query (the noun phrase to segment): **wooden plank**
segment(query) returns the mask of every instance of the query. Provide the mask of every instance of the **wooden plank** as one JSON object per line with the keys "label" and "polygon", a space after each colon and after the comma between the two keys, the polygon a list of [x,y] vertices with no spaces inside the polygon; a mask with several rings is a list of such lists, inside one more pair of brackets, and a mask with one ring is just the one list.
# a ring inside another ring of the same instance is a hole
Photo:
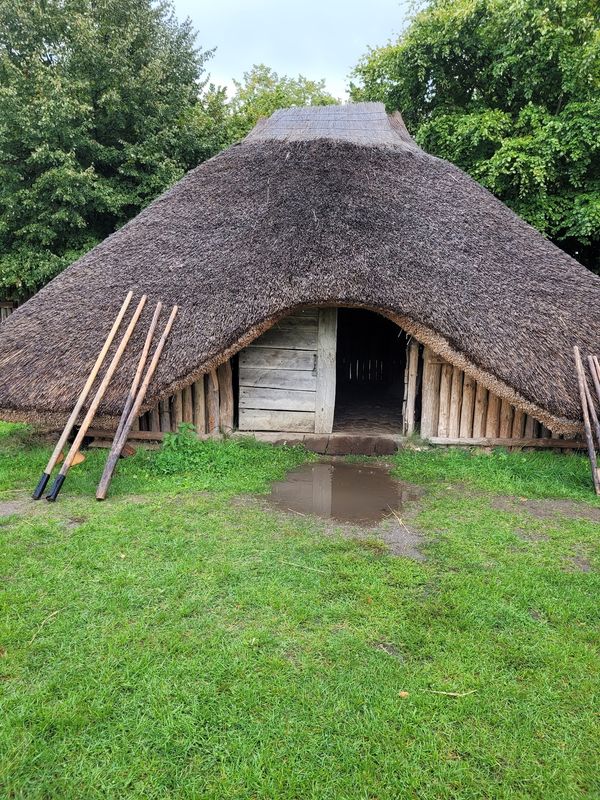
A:
{"label": "wooden plank", "polygon": [[299,371],[295,370],[261,369],[246,367],[241,367],[239,374],[239,386],[288,389],[311,391],[316,391],[317,385],[317,375],[316,370],[312,371],[305,370]]}
{"label": "wooden plank", "polygon": [[501,402],[500,413],[499,438],[510,438],[512,434],[512,430],[514,411],[513,406],[507,401],[503,399]]}
{"label": "wooden plank", "polygon": [[458,437],[460,430],[460,424],[462,404],[463,384],[464,372],[457,367],[453,367],[450,406],[448,432],[449,437]]}
{"label": "wooden plank", "polygon": [[486,438],[497,437],[499,432],[500,418],[500,410],[501,402],[499,397],[491,392],[488,393],[488,406],[486,420],[485,434]]}
{"label": "wooden plank", "polygon": [[[128,440],[141,441],[161,441],[164,437],[164,432],[152,431],[135,431],[131,430],[127,435]],[[89,429],[86,435],[93,438],[109,440],[109,447],[115,435],[115,430],[97,429]]]}
{"label": "wooden plank", "polygon": [[193,424],[193,404],[192,389],[190,385],[182,390],[183,419],[185,423]]}
{"label": "wooden plank", "polygon": [[290,315],[283,318],[273,325],[269,330],[312,330],[316,330],[318,326],[318,314],[313,317],[298,315]]}
{"label": "wooden plank", "polygon": [[149,431],[156,432],[160,431],[160,415],[158,405],[149,411]]}
{"label": "wooden plank", "polygon": [[305,411],[315,412],[316,404],[316,392],[302,391],[295,391],[284,389],[271,389],[240,387],[239,398],[240,408]]}
{"label": "wooden plank", "polygon": [[208,373],[206,399],[207,413],[207,431],[209,435],[214,436],[219,435],[219,387],[218,378],[216,370],[212,370]]}
{"label": "wooden plank", "polygon": [[406,369],[408,373],[407,377],[403,419],[403,432],[409,436],[413,434],[415,429],[415,413],[419,359],[419,344],[413,337],[408,347],[407,364]]}
{"label": "wooden plank", "polygon": [[586,446],[585,442],[578,440],[565,440],[546,438],[524,438],[518,439],[494,437],[450,438],[430,437],[431,444],[454,446],[494,446],[517,447],[554,448],[567,448],[584,449]]}
{"label": "wooden plank", "polygon": [[133,421],[131,430],[134,431],[139,431],[140,429],[140,420],[141,419],[137,418]]}
{"label": "wooden plank", "polygon": [[220,408],[219,415],[221,432],[228,434],[232,432],[234,423],[234,402],[232,372],[231,362],[228,360],[218,367],[217,373],[219,385],[219,400]]}
{"label": "wooden plank", "polygon": [[337,337],[337,308],[324,308],[319,310],[319,317],[317,359],[317,381],[314,430],[317,433],[331,433],[333,425],[336,391],[336,359]]}
{"label": "wooden plank", "polygon": [[171,430],[175,432],[178,430],[179,426],[183,421],[183,400],[181,392],[176,392],[171,399]]}
{"label": "wooden plank", "polygon": [[523,434],[525,438],[535,438],[537,430],[537,421],[530,415],[526,415],[524,429]]}
{"label": "wooden plank", "polygon": [[316,370],[317,350],[305,350],[299,351],[287,349],[249,346],[240,352],[239,363],[240,367],[259,367],[273,369],[300,370]]}
{"label": "wooden plank", "polygon": [[421,413],[420,434],[422,438],[430,438],[437,435],[438,428],[439,408],[439,394],[441,370],[441,362],[436,357],[429,347],[424,348],[424,357],[422,387],[422,406]]}
{"label": "wooden plank", "polygon": [[171,425],[169,407],[169,400],[165,399],[160,401],[159,405],[160,427],[161,432],[171,431]]}
{"label": "wooden plank", "polygon": [[193,385],[193,415],[194,425],[197,433],[201,435],[206,433],[206,412],[205,389],[205,385],[204,376],[201,376]]}
{"label": "wooden plank", "polygon": [[451,400],[452,388],[453,366],[447,362],[441,365],[439,399],[439,407],[438,430],[437,434],[440,438],[449,436],[450,404]]}
{"label": "wooden plank", "polygon": [[473,437],[484,437],[486,430],[486,421],[488,405],[488,390],[482,385],[478,383],[477,386],[475,398],[475,404],[473,422]]}
{"label": "wooden plank", "polygon": [[514,411],[511,434],[512,438],[523,438],[524,434],[525,422],[525,416],[524,412],[520,409],[515,407]]}
{"label": "wooden plank", "polygon": [[240,430],[250,431],[254,430],[302,432],[314,432],[315,422],[315,413],[310,412],[240,409]]}
{"label": "wooden plank", "polygon": [[463,395],[460,419],[459,436],[468,438],[473,435],[474,414],[477,383],[473,378],[465,374],[463,385]]}
{"label": "wooden plank", "polygon": [[318,346],[318,337],[316,327],[295,329],[294,328],[282,329],[271,328],[251,343],[253,347],[281,348],[299,350],[316,350]]}

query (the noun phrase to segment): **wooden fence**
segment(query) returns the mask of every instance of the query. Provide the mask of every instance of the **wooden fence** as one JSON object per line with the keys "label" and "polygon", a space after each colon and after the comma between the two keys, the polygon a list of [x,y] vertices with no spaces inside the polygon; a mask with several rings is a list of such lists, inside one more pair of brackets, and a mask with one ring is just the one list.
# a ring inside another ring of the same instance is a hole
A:
{"label": "wooden fence", "polygon": [[6,320],[14,310],[14,304],[6,302],[0,302],[0,324]]}

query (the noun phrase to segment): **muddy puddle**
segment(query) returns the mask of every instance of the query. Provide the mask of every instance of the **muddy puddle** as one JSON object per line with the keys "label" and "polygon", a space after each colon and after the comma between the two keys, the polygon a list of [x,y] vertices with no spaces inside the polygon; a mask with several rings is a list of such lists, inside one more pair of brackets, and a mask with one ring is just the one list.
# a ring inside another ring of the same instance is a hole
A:
{"label": "muddy puddle", "polygon": [[290,472],[283,481],[274,483],[268,499],[272,504],[283,510],[304,514],[310,514],[348,524],[371,527],[401,511],[404,502],[418,499],[419,493],[416,487],[394,480],[385,466],[329,460],[331,461],[305,464]]}

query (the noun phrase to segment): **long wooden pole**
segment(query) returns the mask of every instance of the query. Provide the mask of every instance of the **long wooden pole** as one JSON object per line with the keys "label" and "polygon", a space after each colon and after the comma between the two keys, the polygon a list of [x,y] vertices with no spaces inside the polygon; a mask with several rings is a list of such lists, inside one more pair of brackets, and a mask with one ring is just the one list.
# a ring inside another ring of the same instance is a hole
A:
{"label": "long wooden pole", "polygon": [[96,494],[97,500],[105,500],[117,462],[124,447],[134,420],[138,415],[144,400],[149,385],[155,371],[178,310],[178,306],[174,306],[165,327],[154,353],[127,419],[123,425],[119,438],[115,438],[107,459],[105,466]]}
{"label": "long wooden pole", "polygon": [[40,499],[46,487],[52,471],[73,428],[78,418],[79,414],[97,376],[133,296],[133,292],[129,291],[125,299],[92,369],[61,434],[45,469],[32,496],[36,500]]}
{"label": "long wooden pole", "polygon": [[600,477],[598,471],[596,456],[588,408],[588,399],[587,395],[589,392],[581,358],[579,348],[575,345],[573,349],[575,360],[580,398],[582,408],[585,433],[594,486],[597,495],[600,495]]}
{"label": "long wooden pole", "polygon": [[155,309],[148,331],[139,361],[123,410],[119,424],[115,433],[114,440],[118,440],[121,432],[132,408],[147,359],[151,344],[162,308],[162,303],[158,302]]}
{"label": "long wooden pole", "polygon": [[56,478],[51,490],[46,499],[51,502],[55,502],[76,454],[96,413],[96,412],[129,341],[146,302],[147,296],[143,295],[121,340],[101,383],[98,388],[76,436]]}
{"label": "long wooden pole", "polygon": [[588,355],[588,363],[598,401],[600,404],[600,367],[596,356]]}

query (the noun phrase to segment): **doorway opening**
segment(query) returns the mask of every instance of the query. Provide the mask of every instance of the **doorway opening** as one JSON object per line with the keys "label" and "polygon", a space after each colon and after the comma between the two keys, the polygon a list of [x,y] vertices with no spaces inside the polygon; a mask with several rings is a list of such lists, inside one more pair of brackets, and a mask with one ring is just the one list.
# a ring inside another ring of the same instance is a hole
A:
{"label": "doorway opening", "polygon": [[336,399],[333,431],[372,433],[384,432],[398,434],[402,432],[402,410],[407,337],[406,333],[390,320],[376,313],[362,309],[338,308],[336,371]]}

